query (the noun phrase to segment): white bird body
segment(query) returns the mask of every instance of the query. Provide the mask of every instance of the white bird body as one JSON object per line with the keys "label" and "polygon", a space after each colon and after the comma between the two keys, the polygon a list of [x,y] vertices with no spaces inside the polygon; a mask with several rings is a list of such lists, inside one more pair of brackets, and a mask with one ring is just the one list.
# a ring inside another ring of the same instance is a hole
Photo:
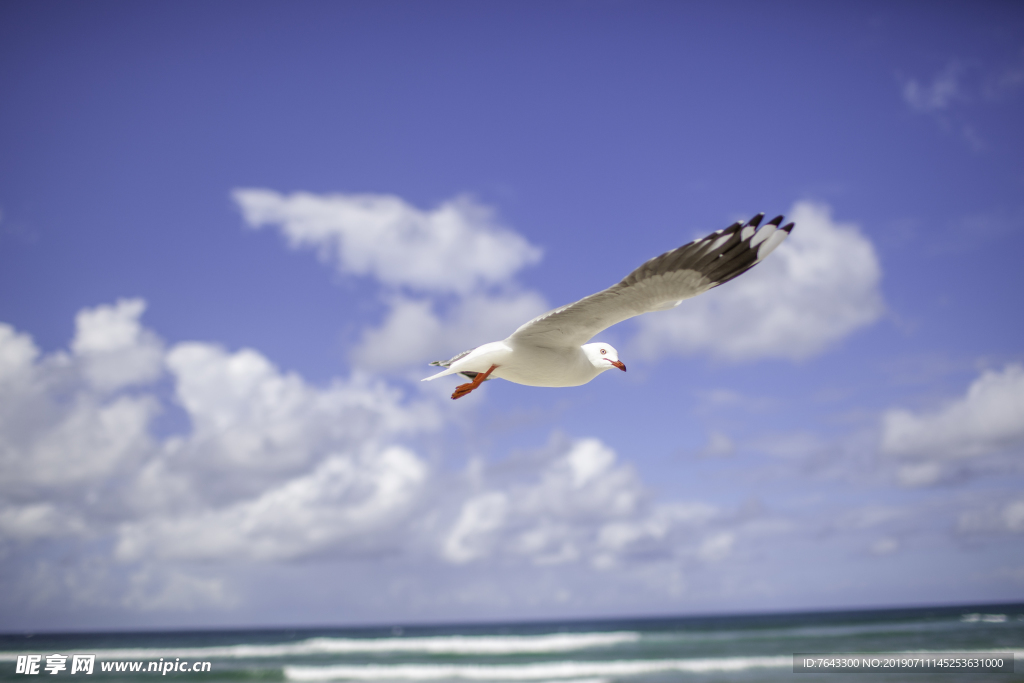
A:
{"label": "white bird body", "polygon": [[668,309],[738,276],[761,261],[785,239],[793,228],[793,222],[780,228],[783,217],[779,216],[759,228],[763,213],[744,223],[740,222],[649,260],[612,287],[546,313],[524,324],[505,340],[486,344],[462,353],[449,360],[430,363],[447,369],[422,381],[427,381],[454,374],[463,374],[474,381],[458,386],[452,398],[459,398],[473,391],[485,380],[497,377],[523,385],[549,387],[566,387],[584,385],[609,368],[626,369],[615,349],[606,343],[585,343],[599,332],[617,323],[640,314]]}
{"label": "white bird body", "polygon": [[[474,349],[454,362],[444,371],[425,379],[430,380],[455,373],[485,373],[492,366],[496,366],[489,378],[501,378],[521,385],[544,387],[564,387],[579,386],[589,382],[602,372],[617,366],[609,362],[602,366],[594,363],[583,347],[548,347],[519,342],[512,337],[502,341],[489,343]],[[612,353],[604,357],[618,362],[617,354],[611,345],[599,345]]]}

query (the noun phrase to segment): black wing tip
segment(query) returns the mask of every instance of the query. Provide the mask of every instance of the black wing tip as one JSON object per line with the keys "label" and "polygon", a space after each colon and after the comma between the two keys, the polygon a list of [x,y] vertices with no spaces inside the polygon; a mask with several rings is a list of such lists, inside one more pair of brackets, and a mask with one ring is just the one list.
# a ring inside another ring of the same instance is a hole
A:
{"label": "black wing tip", "polygon": [[795,227],[795,222],[791,222],[779,229],[786,232],[787,233],[791,233],[791,232]]}
{"label": "black wing tip", "polygon": [[771,225],[777,228],[781,224],[784,219],[784,215],[779,215],[774,218],[765,225]]}
{"label": "black wing tip", "polygon": [[746,223],[744,227],[747,226],[758,227],[761,221],[765,216],[764,212],[760,212],[754,216]]}

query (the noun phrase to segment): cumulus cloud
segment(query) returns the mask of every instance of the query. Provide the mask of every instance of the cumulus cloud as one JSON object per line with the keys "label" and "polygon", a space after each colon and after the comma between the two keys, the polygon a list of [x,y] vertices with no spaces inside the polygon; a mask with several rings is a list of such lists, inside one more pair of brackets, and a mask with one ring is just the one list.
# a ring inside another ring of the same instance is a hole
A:
{"label": "cumulus cloud", "polygon": [[80,520],[50,503],[41,502],[18,506],[10,506],[0,509],[0,537],[21,541],[81,535],[86,529]]}
{"label": "cumulus cloud", "polygon": [[8,487],[68,488],[99,483],[134,463],[152,447],[147,428],[159,407],[152,397],[121,397],[107,403],[101,403],[86,395],[80,395],[72,406],[40,406],[53,408],[52,420],[46,420],[40,425],[13,425],[3,438],[2,454]]}
{"label": "cumulus cloud", "polygon": [[[159,342],[135,328],[142,308],[132,302],[120,302],[117,306],[86,309],[79,313],[72,354],[60,352],[43,357],[30,337],[0,323],[0,463],[5,473],[0,490],[16,498],[33,495],[42,489],[93,491],[113,475],[136,462],[153,448],[148,427],[159,410],[158,401],[148,395],[111,395],[111,390],[159,376],[162,360],[150,356]],[[124,368],[115,369],[117,356],[124,355]]]}
{"label": "cumulus cloud", "polygon": [[490,491],[475,496],[465,501],[453,526],[444,541],[442,551],[444,558],[451,562],[460,564],[489,555],[493,550],[495,543],[494,535],[504,526],[508,515],[509,501],[508,495],[499,491]]}
{"label": "cumulus cloud", "polygon": [[[700,500],[659,499],[622,457],[599,439],[556,441],[547,448],[497,461],[476,460],[466,473],[449,473],[420,448],[423,434],[441,426],[443,414],[429,397],[410,399],[384,381],[358,374],[317,385],[278,367],[256,349],[229,349],[203,342],[164,343],[140,322],[144,304],[118,304],[85,309],[69,349],[43,354],[28,335],[0,325],[0,453],[5,477],[0,482],[0,566],[13,577],[4,611],[14,613],[28,605],[85,605],[140,612],[218,611],[252,603],[253,578],[281,572],[348,572],[358,565],[386,572],[394,585],[416,581],[441,604],[479,605],[525,597],[593,606],[589,599],[566,598],[569,585],[623,596],[617,605],[633,604],[641,592],[656,606],[668,596],[702,594],[726,568],[744,567],[795,526],[756,507],[729,510]],[[150,368],[100,382],[85,370],[96,352],[145,357],[137,348],[161,349],[158,375]],[[868,556],[903,549],[902,529],[871,522],[880,515],[865,513],[858,542]],[[1017,533],[1024,524],[1024,506],[1010,499],[961,526],[988,524],[1002,533]],[[171,434],[154,426],[155,415],[173,409],[185,417]],[[734,449],[729,437],[712,432],[709,451],[722,454]],[[72,563],[50,561],[51,555],[74,547]],[[543,593],[535,592],[534,577],[549,581]],[[460,576],[458,590],[443,587]],[[416,565],[415,580],[402,568]]]}
{"label": "cumulus cloud", "polygon": [[[284,473],[293,472],[334,452],[373,442],[385,434],[393,437],[431,429],[438,419],[432,405],[425,402],[403,404],[400,392],[378,380],[358,375],[347,381],[336,380],[324,388],[312,386],[295,373],[282,373],[259,352],[247,348],[232,353],[212,344],[189,342],[176,345],[167,355],[167,365],[173,377],[177,399],[190,418],[192,429],[186,437],[168,441],[169,455],[203,471],[234,471],[231,487],[248,493]],[[237,476],[240,469],[251,479]]]}
{"label": "cumulus cloud", "polygon": [[597,568],[606,568],[623,561],[665,560],[687,556],[716,561],[730,552],[735,535],[707,527],[722,514],[711,506],[699,503],[652,503],[644,486],[630,466],[617,463],[617,454],[598,439],[580,439],[550,459],[536,477],[489,486],[466,499],[443,540],[440,553],[446,561],[457,564],[488,560],[495,561],[521,560],[537,565],[554,565],[580,561]]}
{"label": "cumulus cloud", "polygon": [[39,353],[38,349],[29,335],[17,332],[14,328],[4,323],[0,323],[0,381],[9,387],[16,382],[24,384]]}
{"label": "cumulus cloud", "polygon": [[899,456],[922,456],[928,458],[958,458],[984,455],[1019,445],[1024,442],[1024,367],[1013,363],[1000,371],[988,370],[972,383],[964,396],[935,411],[917,413],[904,409],[892,409],[883,415],[881,445],[884,453]]}
{"label": "cumulus cloud", "polygon": [[120,299],[113,305],[104,305],[80,311],[76,317],[76,334],[70,346],[74,354],[80,360],[86,377],[96,388],[109,391],[135,384],[151,382],[161,375],[163,355],[162,344],[155,334],[143,328],[139,320],[147,305],[142,299]]}
{"label": "cumulus cloud", "polygon": [[678,309],[639,317],[640,332],[634,342],[642,354],[651,357],[672,353],[687,354],[701,352],[732,361],[772,358],[802,359],[820,353],[854,331],[877,320],[885,309],[880,290],[881,268],[872,243],[852,224],[834,221],[827,205],[798,201],[788,215],[797,225],[790,238],[763,263],[738,279],[684,303]]}
{"label": "cumulus cloud", "polygon": [[178,517],[164,517],[140,523],[128,523],[120,530],[117,556],[125,561],[145,558],[223,560],[241,559],[278,560],[300,557],[337,546],[357,555],[389,545],[394,540],[394,530],[423,486],[427,470],[425,465],[412,451],[394,445],[382,452],[368,452],[360,455],[336,454],[321,462],[313,471],[270,489],[258,496],[226,507]]}
{"label": "cumulus cloud", "polygon": [[306,193],[284,195],[267,189],[237,189],[232,194],[249,226],[256,228],[276,224],[293,248],[313,248],[343,273],[373,276],[384,284],[434,292],[467,294],[486,286],[504,283],[523,267],[538,262],[542,252],[516,233],[495,223],[492,211],[468,198],[450,200],[429,211],[421,210],[392,195],[354,194],[317,195]]}
{"label": "cumulus cloud", "polygon": [[460,515],[444,543],[444,558],[453,562],[462,562],[490,555],[494,552],[509,552],[527,557],[537,563],[558,563],[579,558],[582,545],[590,545],[601,522],[630,516],[640,503],[643,493],[642,486],[630,467],[622,465],[616,466],[616,454],[596,439],[584,439],[575,443],[566,453],[556,458],[543,469],[538,480],[514,484],[506,490],[486,491],[470,498],[463,504]]}
{"label": "cumulus cloud", "polygon": [[145,493],[137,508],[152,512],[150,518],[120,527],[118,556],[127,560],[153,555],[180,558],[239,557],[264,560],[292,558],[324,551],[344,542],[354,552],[391,543],[385,532],[394,531],[426,479],[426,466],[415,453],[395,443],[399,439],[434,429],[439,421],[432,403],[403,401],[401,393],[381,382],[358,376],[321,387],[312,386],[296,374],[282,372],[255,350],[245,349],[232,353],[211,344],[192,342],[175,345],[167,355],[167,365],[174,379],[178,401],[190,419],[191,431],[164,441],[161,458],[152,460],[140,474],[136,489]]}
{"label": "cumulus cloud", "polygon": [[[80,311],[70,349],[42,354],[30,336],[0,323],[0,549],[1,559],[7,545],[77,537],[116,546],[116,555],[90,555],[93,569],[52,573],[51,580],[27,582],[53,597],[92,604],[105,594],[107,602],[137,609],[168,609],[174,604],[231,602],[219,578],[145,569],[151,559],[191,560],[242,559],[273,561],[331,552],[359,556],[393,548],[407,531],[404,525],[429,477],[428,464],[401,441],[438,426],[436,409],[429,399],[410,401],[388,384],[359,374],[316,387],[294,373],[282,372],[255,349],[229,351],[209,343],[187,342],[168,347],[139,321],[146,302],[133,298]],[[161,381],[169,377],[175,401],[189,421],[178,433],[157,435],[153,418],[170,407]],[[105,570],[115,558],[125,567],[141,565],[130,581],[117,581]]]}
{"label": "cumulus cloud", "polygon": [[[350,355],[357,367],[378,371],[398,370],[429,357],[441,359],[488,341],[504,338],[522,323],[549,308],[541,294],[520,289],[513,278],[520,269],[539,260],[541,252],[512,230],[495,223],[492,211],[468,199],[451,200],[428,212],[389,195],[285,195],[266,189],[238,189],[233,195],[249,227],[277,226],[293,248],[312,248],[344,274],[373,276],[383,286],[387,312],[379,325],[365,331]],[[670,352],[691,353],[704,351],[732,360],[772,357],[802,358],[814,355],[857,329],[876,320],[884,308],[879,288],[881,270],[872,245],[853,225],[834,222],[827,206],[801,202],[790,213],[799,226],[784,248],[743,278],[706,294],[669,313],[641,317],[637,346],[648,358]]]}
{"label": "cumulus cloud", "polygon": [[[298,560],[376,558],[387,555],[450,565],[524,564],[545,568],[576,563],[600,572],[613,566],[717,562],[733,553],[741,535],[717,508],[698,502],[655,502],[635,472],[598,439],[583,439],[547,449],[525,468],[476,465],[468,478],[440,473],[408,442],[440,425],[439,413],[430,398],[409,399],[384,382],[358,374],[319,386],[280,369],[254,349],[227,350],[214,344],[190,341],[168,346],[139,322],[146,303],[130,300],[83,310],[69,350],[42,354],[28,335],[0,325],[0,453],[5,476],[0,485],[0,561],[13,544],[22,549],[41,543],[77,543],[89,548],[68,568],[42,560],[19,569],[24,601],[111,606],[145,612],[232,606],[239,600],[219,573],[227,563],[278,563]],[[177,432],[157,434],[153,419],[173,402],[187,420]],[[107,371],[121,354],[132,371]]]}
{"label": "cumulus cloud", "polygon": [[397,369],[432,356],[447,358],[469,347],[508,336],[515,328],[548,308],[539,293],[520,291],[513,279],[519,270],[540,260],[542,251],[517,233],[496,222],[492,210],[468,198],[451,199],[432,210],[421,210],[392,195],[317,195],[306,193],[284,195],[267,189],[238,189],[232,194],[250,228],[277,226],[292,248],[311,248],[343,274],[370,276],[385,287],[385,302],[389,310],[379,327],[367,330],[351,353],[352,361],[362,368],[376,371]]}

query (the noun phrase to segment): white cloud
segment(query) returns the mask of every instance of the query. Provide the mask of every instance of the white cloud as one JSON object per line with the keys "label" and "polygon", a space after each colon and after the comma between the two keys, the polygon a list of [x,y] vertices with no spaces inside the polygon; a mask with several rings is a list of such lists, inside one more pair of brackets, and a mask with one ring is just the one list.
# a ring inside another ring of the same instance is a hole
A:
{"label": "white cloud", "polygon": [[34,503],[21,506],[11,506],[0,510],[0,537],[21,541],[79,535],[85,531],[85,526],[80,520],[65,513],[51,503]]}
{"label": "white cloud", "polygon": [[163,350],[160,340],[152,333],[142,327],[139,320],[147,305],[141,299],[121,299],[114,305],[103,305],[90,309],[84,309],[76,315],[76,333],[71,345],[72,351],[81,361],[86,378],[97,388],[103,390],[114,390],[134,384],[151,382],[161,375]]}
{"label": "white cloud", "polygon": [[[399,441],[439,426],[437,409],[429,399],[406,401],[399,390],[359,373],[318,388],[294,373],[282,372],[255,350],[228,351],[211,344],[184,342],[166,351],[160,339],[138,321],[146,304],[137,299],[81,310],[70,349],[42,355],[29,336],[0,323],[0,521],[0,559],[7,544],[73,537],[102,542],[88,557],[89,572],[53,573],[53,581],[28,582],[44,593],[26,599],[47,601],[67,598],[94,604],[122,604],[133,609],[170,609],[175,605],[231,602],[219,579],[195,577],[167,567],[155,575],[141,570],[126,584],[106,571],[116,559],[105,549],[117,545],[117,558],[127,566],[153,558],[220,560],[282,560],[324,552],[357,556],[395,549],[408,532],[405,524],[428,480],[429,466]],[[190,421],[182,433],[155,436],[153,418],[166,407],[159,383],[168,375],[177,401]]]}
{"label": "white cloud", "polygon": [[464,562],[497,554],[524,556],[538,564],[552,563],[577,559],[584,545],[592,545],[601,523],[628,516],[636,510],[643,496],[642,485],[628,466],[615,466],[616,454],[596,439],[584,439],[574,443],[568,451],[548,463],[535,481],[512,484],[504,491],[488,490],[466,500],[453,527],[444,541],[443,556],[451,562]]}
{"label": "white cloud", "polygon": [[80,311],[76,317],[76,330],[70,354],[62,351],[42,356],[30,337],[0,323],[0,464],[5,472],[0,491],[21,499],[46,489],[74,490],[79,497],[106,485],[107,480],[130,469],[154,449],[149,433],[151,422],[161,409],[159,403],[152,395],[118,394],[119,389],[153,382],[162,375],[163,347],[159,339],[138,322],[146,304],[136,298]]}
{"label": "white cloud", "polygon": [[247,348],[231,353],[211,344],[193,342],[178,344],[167,354],[167,365],[174,378],[178,400],[191,419],[192,429],[187,437],[169,444],[178,459],[189,459],[197,469],[232,471],[236,490],[248,492],[259,489],[283,473],[294,472],[338,450],[348,450],[359,444],[373,443],[384,435],[395,436],[433,429],[438,419],[433,405],[426,402],[402,404],[400,392],[379,381],[357,375],[347,382],[336,380],[324,388],[311,386],[295,373],[282,373],[258,352]]}
{"label": "white cloud", "polygon": [[505,524],[508,512],[508,496],[502,492],[491,491],[471,498],[464,502],[454,525],[444,541],[442,552],[444,558],[453,563],[461,564],[484,556],[490,553],[493,540],[490,536],[499,530]]}
{"label": "white cloud", "polygon": [[954,102],[964,98],[960,81],[964,67],[954,62],[935,75],[930,83],[925,84],[913,79],[907,80],[904,84],[902,93],[904,101],[915,110],[928,113],[944,110]]}
{"label": "white cloud", "polygon": [[[389,310],[380,326],[366,331],[350,355],[357,367],[378,371],[399,369],[430,359],[442,359],[482,343],[503,338],[549,306],[538,293],[518,290],[513,278],[522,267],[539,261],[540,251],[514,232],[495,224],[489,210],[467,199],[452,200],[431,211],[422,211],[391,195],[286,195],[263,189],[238,189],[233,195],[250,227],[278,226],[293,248],[312,247],[346,274],[369,275],[393,290],[384,298]],[[791,217],[799,225],[785,247],[745,277],[693,300],[673,312],[641,317],[639,351],[650,357],[669,352],[690,353],[704,351],[733,360],[773,357],[800,358],[811,356],[879,317],[883,309],[879,286],[881,270],[871,243],[852,225],[833,222],[826,206],[803,202],[795,205]]]}
{"label": "white cloud", "polygon": [[1,439],[7,488],[21,486],[66,488],[100,483],[141,459],[153,447],[148,431],[151,420],[158,410],[158,403],[151,397],[121,397],[106,403],[99,403],[88,396],[79,396],[71,407],[57,415],[55,420],[32,429],[16,426]]}
{"label": "white cloud", "polygon": [[392,195],[317,195],[306,193],[287,195],[264,189],[239,189],[232,192],[248,224],[254,228],[277,225],[293,248],[314,247],[322,257],[331,261],[344,273],[373,276],[384,284],[429,292],[467,294],[484,287],[505,283],[521,268],[539,261],[542,252],[516,233],[497,224],[490,210],[468,198],[450,200],[429,211],[421,210]]}
{"label": "white cloud", "polygon": [[835,222],[827,205],[798,201],[788,217],[797,224],[792,236],[764,262],[738,279],[691,300],[670,311],[642,316],[636,344],[641,353],[651,358],[668,353],[685,354],[703,352],[732,361],[772,358],[802,359],[819,353],[854,331],[877,320],[885,309],[880,290],[881,268],[872,243],[852,224]]}
{"label": "white cloud", "polygon": [[699,503],[678,503],[652,504],[644,486],[628,465],[617,464],[617,455],[597,439],[579,439],[565,451],[550,459],[534,478],[491,486],[465,500],[440,546],[443,559],[455,564],[522,559],[538,566],[580,561],[605,569],[625,560],[645,561],[687,557],[710,561],[722,558],[730,551],[736,535],[725,531],[705,531],[708,524],[720,515],[714,507]]}
{"label": "white cloud", "polygon": [[536,481],[514,484],[506,491],[489,490],[466,500],[453,527],[443,542],[443,557],[449,561],[459,563],[503,553],[526,557],[538,565],[577,559],[582,545],[591,545],[602,522],[627,517],[637,509],[643,496],[642,486],[629,466],[615,466],[616,454],[595,438],[575,442],[567,452],[547,464]]}
{"label": "white cloud", "polygon": [[358,367],[375,371],[390,370],[452,356],[470,347],[509,336],[517,327],[548,308],[544,298],[535,292],[520,291],[513,279],[517,271],[540,260],[541,250],[513,231],[495,222],[492,210],[467,198],[452,199],[429,211],[423,211],[392,195],[317,195],[305,193],[286,195],[264,189],[238,189],[232,194],[250,227],[277,226],[293,248],[313,248],[343,274],[372,276],[389,290],[385,298],[389,310],[380,326],[365,331],[350,357]]}
{"label": "white cloud", "polygon": [[14,328],[4,323],[0,323],[0,385],[9,390],[12,384],[19,381],[23,382],[27,379],[39,352],[29,335],[17,332]]}
{"label": "white cloud", "polygon": [[964,397],[951,402],[941,409],[932,412],[918,413],[903,409],[894,409],[885,413],[882,422],[882,451],[895,456],[920,456],[928,458],[949,458],[977,456],[999,451],[1024,442],[1024,366],[1013,364],[1000,371],[988,370],[972,383]]}
{"label": "white cloud", "polygon": [[[95,371],[96,354],[108,353],[86,343],[83,352],[72,356],[61,352],[42,357],[29,336],[18,333],[8,326],[0,324],[0,461],[5,475],[0,485],[0,491],[23,498],[47,488],[88,490],[142,457],[152,446],[148,431],[151,420],[159,410],[158,403],[150,396],[110,396],[108,392],[127,378],[137,382],[142,371],[152,377],[152,367],[144,363],[133,365],[132,370],[122,374]],[[116,341],[131,367],[140,356],[139,346],[131,338]],[[101,309],[87,309],[78,315],[80,321]],[[99,364],[105,366],[118,352],[110,351],[114,356],[104,358]],[[142,346],[152,344],[151,339],[142,339]],[[82,338],[81,324],[75,340]],[[105,327],[99,323],[93,330]]]}
{"label": "white cloud", "polygon": [[426,465],[409,449],[393,446],[381,452],[367,452],[359,455],[335,454],[323,461],[312,471],[268,490],[257,497],[224,508],[188,515],[127,524],[121,530],[116,556],[126,561],[146,558],[222,560],[279,560],[300,557],[335,547],[355,546],[356,555],[392,545],[394,527],[402,520],[422,488],[427,475]]}
{"label": "white cloud", "polygon": [[[443,425],[443,413],[429,397],[410,400],[392,386],[359,374],[317,385],[279,368],[254,349],[227,350],[211,343],[187,342],[166,346],[138,321],[143,307],[117,305],[88,309],[111,313],[101,334],[76,333],[75,350],[41,354],[28,336],[0,325],[0,458],[5,477],[0,486],[0,563],[24,549],[76,547],[82,560],[73,572],[55,564],[22,562],[15,568],[28,592],[17,604],[100,604],[130,610],[222,609],[253,599],[245,580],[280,572],[351,570],[356,564],[337,560],[394,558],[371,567],[391,567],[394,595],[425,594],[444,582],[421,568],[480,579],[473,590],[492,597],[501,572],[550,577],[549,595],[564,595],[563,587],[583,573],[588,586],[615,588],[627,605],[636,586],[657,597],[681,590],[683,573],[689,586],[698,586],[714,567],[724,568],[761,552],[766,534],[788,533],[757,512],[728,511],[697,501],[659,501],[629,465],[598,439],[582,439],[487,465],[484,458],[473,461],[464,477],[435,466],[415,439]],[[130,353],[145,344],[162,348],[162,374],[152,379],[98,383],[84,371],[88,353]],[[153,417],[168,407],[167,383],[187,421],[169,436],[155,430]],[[530,591],[529,580],[519,578],[504,598]],[[1000,510],[1007,527],[1020,521],[1015,507]],[[396,566],[417,565],[415,580]],[[891,532],[880,528],[862,547]]]}

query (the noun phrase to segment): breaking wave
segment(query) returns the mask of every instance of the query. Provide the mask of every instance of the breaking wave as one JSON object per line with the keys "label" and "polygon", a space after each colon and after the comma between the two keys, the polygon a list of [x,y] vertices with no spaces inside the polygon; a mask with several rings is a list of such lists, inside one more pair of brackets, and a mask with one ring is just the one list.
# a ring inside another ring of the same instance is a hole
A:
{"label": "breaking wave", "polygon": [[756,668],[792,667],[792,656],[764,656],[760,657],[727,657],[723,658],[586,662],[556,662],[515,665],[449,665],[431,664],[395,665],[285,666],[284,672],[287,679],[295,681],[358,680],[422,680],[461,679],[485,681],[540,681],[557,680],[568,683],[581,679],[600,679],[672,671],[699,673],[737,671]]}
{"label": "breaking wave", "polygon": [[[152,659],[178,657],[196,659],[227,658],[260,658],[325,654],[402,653],[477,655],[533,654],[562,652],[619,645],[639,641],[640,633],[620,631],[619,632],[565,633],[538,635],[474,636],[397,637],[385,638],[339,638],[319,637],[291,643],[257,645],[253,644],[186,648],[134,648],[95,650],[96,657],[102,660],[117,659]],[[16,653],[0,653],[0,660],[16,658]]]}

